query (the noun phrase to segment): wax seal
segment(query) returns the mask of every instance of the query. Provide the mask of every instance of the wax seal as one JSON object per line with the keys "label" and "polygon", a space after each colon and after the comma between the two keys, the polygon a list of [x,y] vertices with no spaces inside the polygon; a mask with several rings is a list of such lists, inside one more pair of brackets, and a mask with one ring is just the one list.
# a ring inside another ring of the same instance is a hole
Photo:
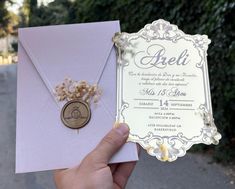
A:
{"label": "wax seal", "polygon": [[91,117],[91,111],[89,105],[85,101],[81,100],[71,100],[66,103],[62,109],[61,114],[61,119],[64,125],[72,129],[78,129],[84,127],[89,121]]}
{"label": "wax seal", "polygon": [[76,81],[73,80],[69,78],[65,78],[65,79],[62,83],[57,85],[54,90],[54,94],[56,97],[58,101],[67,101],[67,102],[64,106],[61,111],[61,119],[64,125],[72,129],[79,129],[85,126],[89,121],[91,117],[91,112],[90,107],[91,103],[97,104],[97,102],[98,102],[102,92],[100,88],[97,84],[89,84],[86,80]]}

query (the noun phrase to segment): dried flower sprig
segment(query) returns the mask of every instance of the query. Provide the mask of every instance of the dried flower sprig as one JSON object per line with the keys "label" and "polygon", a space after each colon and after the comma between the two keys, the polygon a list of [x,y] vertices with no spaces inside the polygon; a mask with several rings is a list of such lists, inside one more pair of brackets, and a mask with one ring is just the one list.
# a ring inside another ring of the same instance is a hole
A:
{"label": "dried flower sprig", "polygon": [[54,93],[57,98],[58,101],[64,101],[64,100],[68,101],[77,99],[81,99],[88,103],[92,102],[97,103],[102,93],[101,89],[99,88],[97,84],[92,85],[88,83],[88,82],[84,80],[80,81],[74,81],[70,78],[65,78],[65,80],[60,84],[55,87]]}

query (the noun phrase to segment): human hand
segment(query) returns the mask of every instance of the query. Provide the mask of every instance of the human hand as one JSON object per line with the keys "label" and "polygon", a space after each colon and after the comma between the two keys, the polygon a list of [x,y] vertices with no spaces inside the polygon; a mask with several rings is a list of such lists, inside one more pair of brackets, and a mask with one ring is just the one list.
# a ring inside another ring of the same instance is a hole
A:
{"label": "human hand", "polygon": [[54,178],[57,189],[121,189],[125,188],[125,186],[135,166],[136,162],[129,162],[113,164],[109,165],[108,163],[111,158],[125,143],[128,137],[129,133],[129,128],[126,124],[122,123],[112,129],[101,141],[94,150],[87,155],[83,160],[80,165],[73,168],[62,170],[58,170],[54,172]]}

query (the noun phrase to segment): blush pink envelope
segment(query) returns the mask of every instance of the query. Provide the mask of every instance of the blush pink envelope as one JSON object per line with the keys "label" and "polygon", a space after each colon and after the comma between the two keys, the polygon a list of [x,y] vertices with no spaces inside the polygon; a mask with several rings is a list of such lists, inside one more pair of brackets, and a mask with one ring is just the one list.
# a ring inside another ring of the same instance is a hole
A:
{"label": "blush pink envelope", "polygon": [[[66,168],[78,165],[83,158],[95,147],[102,138],[112,127],[115,121],[116,111],[116,58],[114,46],[112,40],[113,35],[120,30],[119,21],[105,22],[39,27],[19,29],[19,49],[18,54],[19,58],[17,78],[17,119],[16,142],[16,173],[21,173],[48,170]],[[79,130],[79,134],[75,131],[64,126],[61,121],[60,116],[60,112],[63,104],[57,102],[53,94],[53,90],[57,84],[61,83],[67,76],[77,81],[85,80],[92,84],[97,82],[102,89],[103,93],[97,107],[91,106],[92,115],[90,121],[87,126]],[[132,143],[128,143],[111,159],[110,163],[130,161],[134,161],[138,160],[136,145]]]}

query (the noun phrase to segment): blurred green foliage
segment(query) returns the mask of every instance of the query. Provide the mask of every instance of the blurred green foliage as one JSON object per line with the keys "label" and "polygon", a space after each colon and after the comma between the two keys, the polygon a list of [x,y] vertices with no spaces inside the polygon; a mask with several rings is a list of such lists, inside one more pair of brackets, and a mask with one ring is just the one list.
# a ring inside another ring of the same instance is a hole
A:
{"label": "blurred green foliage", "polygon": [[10,28],[9,25],[11,17],[6,7],[6,3],[13,3],[9,0],[0,0],[0,38],[3,37],[4,37],[10,32]]}
{"label": "blurred green foliage", "polygon": [[29,21],[28,25],[32,26],[76,23],[112,20],[120,20],[122,31],[131,32],[136,32],[146,24],[158,19],[162,18],[176,25],[186,33],[193,34],[207,34],[212,41],[209,47],[208,54],[208,60],[210,80],[212,99],[214,112],[215,122],[223,137],[218,146],[197,145],[194,149],[200,150],[211,149],[215,158],[220,161],[229,162],[235,159],[235,128],[234,124],[235,110],[235,43],[235,2],[232,0],[196,0],[192,1],[188,0],[143,0],[139,1],[135,0],[76,0],[72,1],[64,0],[57,0],[46,6],[42,6],[38,7],[31,3],[30,8]]}
{"label": "blurred green foliage", "polygon": [[[0,1],[0,26],[1,30],[5,30],[6,27],[9,21],[9,17],[8,12],[6,9],[5,5],[6,1],[4,0],[2,1]],[[2,35],[3,31],[1,31],[0,33],[0,37]]]}

